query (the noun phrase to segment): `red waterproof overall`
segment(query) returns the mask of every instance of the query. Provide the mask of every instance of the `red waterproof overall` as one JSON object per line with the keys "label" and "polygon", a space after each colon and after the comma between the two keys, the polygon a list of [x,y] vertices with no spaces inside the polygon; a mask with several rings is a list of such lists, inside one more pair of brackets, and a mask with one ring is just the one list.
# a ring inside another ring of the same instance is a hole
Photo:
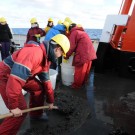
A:
{"label": "red waterproof overall", "polygon": [[81,66],[75,66],[74,81],[72,85],[72,88],[81,88],[82,85],[86,83],[87,83],[88,77],[91,67],[92,61],[91,61],[87,63],[86,63]]}
{"label": "red waterproof overall", "polygon": [[[17,107],[22,110],[27,108],[26,102],[22,93],[22,88],[30,93],[30,101],[29,106],[30,108],[34,107],[41,106],[44,104],[44,96],[46,93],[47,101],[48,103],[52,103],[54,102],[53,91],[51,83],[48,77],[48,72],[49,62],[47,65],[47,60],[44,65],[45,55],[44,53],[43,55],[43,50],[45,51],[44,45],[38,46],[32,45],[27,47],[27,44],[26,47],[16,52],[11,56],[10,56],[5,60],[2,62],[0,62],[0,93],[6,105],[9,110],[17,108]],[[26,114],[21,115],[23,116],[17,117],[12,117],[4,119],[1,125],[0,126],[0,135],[16,135],[22,123],[26,116]],[[38,116],[42,114],[42,110],[38,111],[34,111],[29,114],[33,116]],[[36,76],[34,75],[39,75],[39,77],[42,82],[42,83],[34,77]],[[34,55],[36,51],[37,55]]]}
{"label": "red waterproof overall", "polygon": [[72,84],[72,88],[80,88],[87,80],[90,70],[92,62],[92,60],[96,59],[96,53],[95,51],[91,40],[87,33],[86,33],[82,27],[73,27],[70,32],[69,41],[70,39],[70,49],[66,55],[66,59],[68,59],[72,54],[74,52],[73,64],[71,65],[75,66],[74,83]]}

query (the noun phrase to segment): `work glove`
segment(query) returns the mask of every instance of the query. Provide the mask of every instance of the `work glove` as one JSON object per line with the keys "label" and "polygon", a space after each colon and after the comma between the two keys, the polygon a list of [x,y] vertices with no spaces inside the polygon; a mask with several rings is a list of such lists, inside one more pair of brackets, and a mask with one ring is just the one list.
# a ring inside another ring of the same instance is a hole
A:
{"label": "work glove", "polygon": [[75,52],[73,52],[71,56],[74,56],[75,54]]}
{"label": "work glove", "polygon": [[10,110],[14,117],[17,117],[22,116],[22,110],[18,109],[20,108],[17,108]]}
{"label": "work glove", "polygon": [[53,108],[53,103],[49,103],[48,106],[49,106],[49,110],[52,110]]}
{"label": "work glove", "polygon": [[63,63],[68,63],[68,60],[67,59],[63,59]]}
{"label": "work glove", "polygon": [[38,38],[42,35],[39,34],[35,34],[35,37]]}

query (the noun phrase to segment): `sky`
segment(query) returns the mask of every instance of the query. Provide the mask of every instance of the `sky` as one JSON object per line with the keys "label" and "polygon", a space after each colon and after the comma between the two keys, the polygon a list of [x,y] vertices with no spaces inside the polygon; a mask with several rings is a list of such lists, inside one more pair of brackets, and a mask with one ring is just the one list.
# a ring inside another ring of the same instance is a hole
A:
{"label": "sky", "polygon": [[10,28],[29,28],[30,26],[30,19],[34,17],[36,17],[38,21],[40,27],[43,28],[47,25],[47,19],[51,17],[54,21],[54,25],[56,25],[59,19],[63,20],[67,17],[70,17],[72,21],[78,24],[80,24],[85,28],[87,28],[102,29],[104,25],[106,17],[109,14],[118,14],[121,6],[122,0],[0,0],[0,17],[5,17]]}

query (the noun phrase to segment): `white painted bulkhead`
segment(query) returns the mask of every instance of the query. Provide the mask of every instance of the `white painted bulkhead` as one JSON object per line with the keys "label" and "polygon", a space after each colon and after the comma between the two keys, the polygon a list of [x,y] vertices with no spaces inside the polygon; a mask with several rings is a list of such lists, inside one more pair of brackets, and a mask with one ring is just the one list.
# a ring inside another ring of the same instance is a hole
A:
{"label": "white painted bulkhead", "polygon": [[100,40],[100,42],[109,43],[113,33],[115,26],[116,25],[122,26],[126,26],[129,16],[130,15],[108,15],[106,18],[104,26],[102,32]]}

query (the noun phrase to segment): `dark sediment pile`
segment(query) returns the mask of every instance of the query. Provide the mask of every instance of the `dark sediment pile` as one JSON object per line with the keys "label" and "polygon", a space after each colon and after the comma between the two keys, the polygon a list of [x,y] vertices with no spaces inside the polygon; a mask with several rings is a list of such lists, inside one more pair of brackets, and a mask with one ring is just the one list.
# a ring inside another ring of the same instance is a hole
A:
{"label": "dark sediment pile", "polygon": [[49,121],[47,122],[45,122],[39,123],[40,127],[36,126],[33,128],[27,129],[25,133],[22,135],[65,135],[69,134],[73,132],[81,126],[86,120],[86,119],[90,113],[90,108],[87,102],[83,99],[79,97],[71,95],[71,94],[63,92],[55,92],[55,106],[56,104],[59,108],[59,110],[47,111],[49,117]]}
{"label": "dark sediment pile", "polygon": [[115,129],[110,133],[108,134],[110,135],[131,135],[122,129],[120,128],[117,129]]}
{"label": "dark sediment pile", "polygon": [[[131,92],[133,93],[129,93],[125,95],[120,98],[119,102],[116,102],[118,103],[113,105],[115,106],[111,106],[111,109],[114,111],[111,111],[112,115],[111,115],[114,119],[115,123],[115,127],[111,133],[108,135],[134,135],[135,133],[135,121],[134,123],[135,117],[135,92]],[[129,130],[130,132],[130,133],[128,132]]]}
{"label": "dark sediment pile", "polygon": [[135,92],[131,92],[133,93],[128,93],[128,94],[120,98],[122,99],[120,99],[122,106],[123,106],[130,112],[135,113]]}

